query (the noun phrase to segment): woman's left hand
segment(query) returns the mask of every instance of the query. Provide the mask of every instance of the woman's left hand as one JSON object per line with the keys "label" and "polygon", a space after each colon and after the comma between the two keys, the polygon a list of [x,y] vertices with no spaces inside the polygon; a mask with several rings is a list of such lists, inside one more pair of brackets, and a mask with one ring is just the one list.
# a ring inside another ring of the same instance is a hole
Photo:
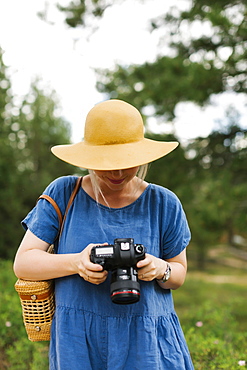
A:
{"label": "woman's left hand", "polygon": [[147,281],[151,281],[155,279],[161,279],[163,276],[166,269],[167,265],[166,261],[149,254],[146,254],[146,258],[138,262],[136,266],[138,269],[138,278],[141,280]]}

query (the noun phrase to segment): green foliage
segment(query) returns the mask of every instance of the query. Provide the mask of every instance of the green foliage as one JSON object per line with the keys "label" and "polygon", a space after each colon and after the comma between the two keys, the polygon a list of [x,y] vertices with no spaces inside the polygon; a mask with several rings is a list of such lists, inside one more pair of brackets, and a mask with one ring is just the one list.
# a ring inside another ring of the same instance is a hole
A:
{"label": "green foliage", "polygon": [[226,369],[233,370],[238,368],[238,362],[242,360],[246,360],[247,352],[245,344],[247,337],[247,320],[244,295],[246,290],[246,286],[240,286],[229,284],[221,284],[209,283],[205,281],[199,281],[188,273],[188,277],[183,287],[174,292],[174,296],[175,306],[181,321],[185,335],[191,354],[195,368],[199,370],[210,369]]}
{"label": "green foliage", "polygon": [[[97,70],[98,78],[97,86],[99,91],[106,93],[113,98],[118,98],[130,102],[140,109],[152,105],[155,109],[156,115],[161,115],[168,119],[174,118],[174,110],[177,103],[183,101],[193,101],[200,105],[207,104],[209,97],[213,94],[217,94],[224,91],[246,92],[246,58],[247,20],[246,16],[247,8],[246,0],[226,0],[205,2],[204,0],[194,0],[188,4],[188,10],[182,10],[179,6],[172,6],[169,12],[161,15],[155,19],[150,19],[150,32],[159,29],[161,50],[152,64],[146,62],[141,65],[116,65],[113,70]],[[104,15],[105,9],[114,4],[105,0],[96,0],[87,2],[83,1],[77,2],[71,2],[67,7],[58,7],[67,15],[66,22],[72,27],[83,26],[89,29],[94,20],[98,20]],[[118,0],[115,4],[121,4],[126,0]],[[169,50],[165,55],[163,50]]]}
{"label": "green foliage", "polygon": [[200,63],[184,63],[184,58],[180,56],[172,58],[165,56],[157,58],[155,62],[146,62],[142,65],[132,65],[128,67],[122,66],[117,66],[113,71],[109,70],[96,69],[98,79],[97,86],[98,91],[104,93],[108,93],[110,97],[125,100],[140,109],[150,105],[155,108],[155,114],[159,116],[165,116],[166,120],[173,119],[175,115],[174,111],[178,102],[191,101],[201,105],[208,101],[211,94],[223,91],[222,76],[223,68],[220,75],[219,69],[211,65],[210,72],[203,67]]}
{"label": "green foliage", "polygon": [[[193,1],[191,9],[187,12],[182,12],[178,21],[180,27],[182,19],[192,23],[196,17],[203,25],[208,21],[211,25],[211,36],[198,37],[191,41],[190,47],[192,51],[197,53],[201,50],[204,50],[202,58],[204,62],[211,60],[215,65],[224,64],[224,78],[226,88],[231,77],[231,85],[234,90],[238,92],[246,92],[246,86],[244,82],[246,79],[246,69],[243,64],[246,60],[246,49],[245,44],[247,35],[246,5],[246,1],[232,1],[226,0],[208,3],[205,5],[204,1]],[[222,57],[222,45],[228,49],[228,58]],[[211,52],[211,58],[209,58],[209,52]],[[204,47],[206,43],[207,48]]]}
{"label": "green foliage", "polygon": [[0,364],[0,369],[3,370],[7,369],[14,370],[33,370],[48,369],[48,358],[47,353],[48,347],[47,342],[34,344],[30,342],[27,338],[26,332],[22,320],[22,315],[19,297],[14,288],[14,285],[16,281],[12,268],[12,263],[9,261],[4,261],[0,260],[0,284],[1,288],[0,295]]}
{"label": "green foliage", "polygon": [[[172,153],[150,164],[146,178],[148,182],[155,183],[164,186],[169,189],[176,193],[183,203],[185,202],[187,198],[191,199],[189,184],[193,175],[190,170],[190,162],[185,157],[185,150],[180,144]],[[147,133],[145,136],[150,139],[160,141],[177,141],[176,137],[172,135],[159,134]]]}
{"label": "green foliage", "polygon": [[10,86],[5,65],[2,60],[2,52],[0,48],[0,75],[1,79],[0,88],[0,190],[0,254],[1,258],[13,258],[24,232],[20,226],[20,221],[34,205],[37,198],[54,178],[76,172],[75,168],[55,158],[50,152],[50,146],[58,144],[70,143],[70,125],[59,115],[59,107],[56,96],[53,91],[39,88],[39,81],[35,81],[26,97],[17,105],[11,94]]}
{"label": "green foliage", "polygon": [[[233,246],[233,235],[240,235],[246,236],[247,208],[247,192],[246,187],[247,175],[245,170],[247,157],[246,143],[247,139],[247,131],[237,126],[237,115],[234,121],[232,115],[222,131],[214,131],[206,138],[197,138],[185,147],[181,145],[173,152],[169,156],[161,158],[150,165],[147,178],[149,182],[157,183],[166,187],[173,191],[179,196],[187,215],[192,233],[192,241],[196,245],[198,265],[200,269],[205,267],[208,246],[218,244],[222,239]],[[157,135],[149,133],[146,136],[154,140],[171,141],[177,140],[171,135]]]}
{"label": "green foliage", "polygon": [[[38,88],[39,81],[35,81],[32,85],[29,94],[24,99],[19,110],[19,115],[15,125],[15,139],[12,145],[21,150],[18,151],[17,167],[22,179],[20,180],[24,191],[22,196],[23,201],[28,207],[32,206],[37,197],[44,189],[51,180],[64,174],[69,174],[74,171],[74,167],[64,163],[51,154],[50,149],[53,145],[70,143],[70,126],[59,114],[57,99],[54,91],[44,91]],[[32,203],[29,202],[32,198]]]}
{"label": "green foliage", "polygon": [[[246,147],[247,137],[247,130],[237,126],[237,115],[236,121],[232,121],[232,117],[230,115],[230,124],[225,126],[223,131],[214,131],[206,138],[199,138],[186,148],[188,154],[193,152],[194,158],[190,161],[193,168],[199,167],[196,171],[198,178],[194,180],[192,186],[194,193],[192,200],[192,206],[189,210],[192,222],[197,228],[199,234],[209,241],[205,234],[210,233],[213,238],[211,244],[221,234],[226,233],[229,244],[233,243],[232,239],[234,234],[245,234],[245,227],[247,220],[246,187],[247,175],[244,169],[247,157],[247,151]],[[203,204],[203,209],[200,205]]]}
{"label": "green foliage", "polygon": [[4,256],[8,256],[8,250],[11,245],[13,230],[13,224],[17,222],[20,206],[15,198],[17,194],[12,191],[16,188],[17,181],[16,176],[16,159],[17,153],[12,149],[11,142],[11,136],[12,132],[11,127],[11,118],[7,115],[6,107],[12,108],[10,82],[7,76],[6,69],[2,59],[3,50],[0,47],[0,123],[0,190],[1,188],[0,197],[0,232],[1,236],[0,245],[0,256],[2,251]]}
{"label": "green foliage", "polygon": [[168,51],[165,55],[161,50],[154,62],[145,62],[140,65],[116,65],[113,70],[97,70],[97,87],[100,92],[107,93],[110,97],[122,99],[134,104],[137,108],[142,109],[151,105],[155,109],[155,114],[169,120],[174,118],[176,104],[183,101],[192,101],[199,105],[206,105],[211,95],[227,91],[232,91],[246,93],[246,46],[247,32],[246,15],[247,7],[245,1],[235,1],[207,2],[200,0],[193,0],[188,11],[182,11],[174,5],[170,12],[150,21],[152,30],[158,29],[161,36],[161,44]]}
{"label": "green foliage", "polygon": [[[58,4],[58,9],[65,14],[66,18],[65,19],[66,24],[71,27],[74,28],[81,26],[85,26],[90,27],[90,22],[88,22],[88,19],[92,21],[95,18],[101,18],[108,7],[112,5],[112,2],[105,0],[91,0],[89,1],[81,0],[79,1],[71,1],[68,6],[65,7]],[[42,12],[40,16],[43,16]],[[121,0],[119,1],[121,4]]]}

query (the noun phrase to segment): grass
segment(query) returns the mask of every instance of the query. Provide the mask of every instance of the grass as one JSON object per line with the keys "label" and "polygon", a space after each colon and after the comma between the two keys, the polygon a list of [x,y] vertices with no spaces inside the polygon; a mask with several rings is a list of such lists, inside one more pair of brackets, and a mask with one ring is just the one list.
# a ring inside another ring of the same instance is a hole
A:
{"label": "grass", "polygon": [[247,319],[246,302],[247,274],[245,270],[241,270],[219,265],[215,261],[207,263],[207,270],[203,272],[196,271],[193,265],[189,269],[186,281],[183,287],[173,292],[176,310],[180,319],[196,370],[218,370],[222,369],[227,370],[232,370],[244,368],[247,364]]}
{"label": "grass", "polygon": [[44,370],[48,369],[48,347],[47,342],[39,343],[33,343],[28,340],[22,321],[22,316],[19,298],[14,288],[16,278],[12,270],[12,262],[0,260],[0,284],[1,288],[0,295],[0,364],[0,370]]}
{"label": "grass", "polygon": [[[180,319],[196,370],[232,370],[246,368],[243,361],[247,361],[247,326],[246,293],[247,282],[245,271],[222,267],[209,264],[206,273],[199,272],[191,268],[183,287],[173,292],[176,310]],[[19,298],[14,289],[15,277],[12,271],[12,262],[0,260],[0,284],[1,288],[0,297],[0,370],[48,370],[48,343],[32,343],[28,341],[22,322]],[[233,283],[218,283],[218,276],[229,276],[230,272]]]}

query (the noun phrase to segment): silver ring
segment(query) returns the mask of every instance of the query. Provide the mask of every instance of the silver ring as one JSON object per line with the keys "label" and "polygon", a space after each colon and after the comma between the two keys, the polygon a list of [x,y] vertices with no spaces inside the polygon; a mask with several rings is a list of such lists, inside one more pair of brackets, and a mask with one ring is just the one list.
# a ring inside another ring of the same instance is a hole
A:
{"label": "silver ring", "polygon": [[88,275],[87,276],[87,280],[90,281],[90,279]]}

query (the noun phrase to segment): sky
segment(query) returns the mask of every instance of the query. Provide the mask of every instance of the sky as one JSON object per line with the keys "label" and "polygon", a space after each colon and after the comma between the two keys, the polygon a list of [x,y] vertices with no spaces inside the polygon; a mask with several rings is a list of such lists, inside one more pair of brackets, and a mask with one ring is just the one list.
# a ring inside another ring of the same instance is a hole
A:
{"label": "sky", "polygon": [[[174,5],[173,0],[149,0],[145,5],[138,1],[128,0],[123,4],[108,8],[98,30],[90,35],[88,31],[81,29],[73,29],[66,27],[63,21],[63,15],[54,7],[58,0],[0,0],[0,45],[4,51],[4,63],[8,66],[14,94],[20,98],[28,93],[31,82],[36,76],[40,77],[45,85],[48,85],[56,91],[62,108],[62,114],[71,125],[73,142],[78,142],[82,140],[86,114],[97,103],[106,98],[95,89],[96,79],[93,68],[112,68],[116,63],[129,64],[136,64],[154,60],[159,48],[159,33],[148,33],[147,19],[162,14],[168,10],[169,6]],[[242,115],[240,123],[247,127],[246,112],[247,114],[246,97],[242,94],[225,93],[212,97],[210,106],[202,109],[192,103],[179,103],[176,108],[175,132],[181,141],[201,136],[206,136],[217,127],[217,121],[223,119],[227,108],[231,103]],[[157,124],[156,119],[150,119],[150,128],[155,132],[165,132],[169,129],[167,124]],[[42,21],[36,14],[47,9],[47,22]],[[180,0],[174,2],[182,7],[186,7],[188,0]],[[67,5],[69,0],[59,0],[59,5]]]}

